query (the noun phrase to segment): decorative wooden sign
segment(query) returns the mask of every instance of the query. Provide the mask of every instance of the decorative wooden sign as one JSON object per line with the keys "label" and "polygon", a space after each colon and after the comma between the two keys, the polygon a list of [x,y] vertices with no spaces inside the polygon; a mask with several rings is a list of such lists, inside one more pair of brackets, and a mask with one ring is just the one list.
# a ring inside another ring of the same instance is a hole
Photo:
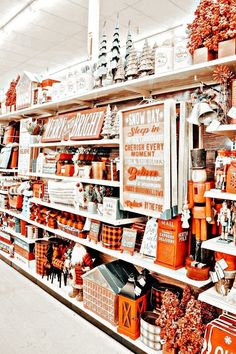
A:
{"label": "decorative wooden sign", "polygon": [[113,219],[111,220],[116,220],[120,217],[119,202],[119,198],[113,197],[104,197],[103,200],[103,216],[106,217]]}
{"label": "decorative wooden sign", "polygon": [[122,116],[121,123],[122,127],[121,132],[121,158],[123,162],[121,165],[121,181],[122,185],[121,192],[121,203],[124,209],[157,218],[167,219],[171,218],[171,176],[170,172],[171,168],[171,120],[176,119],[175,112],[175,102],[172,100],[167,100],[163,103],[156,103],[127,109],[122,111]]}
{"label": "decorative wooden sign", "polygon": [[122,237],[120,249],[121,249],[121,253],[125,250],[129,252],[132,256],[134,253],[135,245],[137,234],[137,230],[128,228],[123,228],[123,232]]}
{"label": "decorative wooden sign", "polygon": [[99,139],[103,123],[106,108],[97,108],[93,109],[85,110],[60,115],[55,117],[49,118],[42,138],[42,142],[57,142],[65,140],[74,140],[95,139]]}
{"label": "decorative wooden sign", "polygon": [[6,169],[7,168],[10,161],[10,159],[12,151],[12,146],[6,146],[1,149],[0,156],[0,168]]}
{"label": "decorative wooden sign", "polygon": [[89,241],[93,240],[96,244],[99,241],[100,229],[101,224],[100,221],[92,219],[91,222],[90,226],[90,230],[88,236]]}
{"label": "decorative wooden sign", "polygon": [[156,257],[157,239],[157,234],[158,226],[157,221],[155,218],[151,218],[147,223],[146,225],[144,234],[140,250],[140,253],[146,256],[152,257],[154,258]]}

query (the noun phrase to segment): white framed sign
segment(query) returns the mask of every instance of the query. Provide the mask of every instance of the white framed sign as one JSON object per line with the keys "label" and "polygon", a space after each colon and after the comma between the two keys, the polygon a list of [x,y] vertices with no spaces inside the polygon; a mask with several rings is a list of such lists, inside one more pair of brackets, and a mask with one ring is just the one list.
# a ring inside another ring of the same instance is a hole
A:
{"label": "white framed sign", "polygon": [[141,214],[157,218],[170,219],[172,216],[172,205],[171,194],[173,180],[171,176],[171,141],[171,120],[176,121],[175,104],[175,100],[167,100],[160,103],[154,103],[143,106],[138,106],[126,109],[121,111],[121,203],[124,209]]}

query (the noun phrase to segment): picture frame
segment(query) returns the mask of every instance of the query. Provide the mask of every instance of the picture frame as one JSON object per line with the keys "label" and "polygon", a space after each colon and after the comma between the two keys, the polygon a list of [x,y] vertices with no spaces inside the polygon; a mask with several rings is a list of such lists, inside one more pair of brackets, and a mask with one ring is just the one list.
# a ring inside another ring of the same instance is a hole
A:
{"label": "picture frame", "polygon": [[88,236],[88,239],[89,241],[93,240],[96,244],[97,243],[100,241],[99,236],[100,238],[100,234],[101,222],[97,220],[93,219],[91,219],[90,228]]}
{"label": "picture frame", "polygon": [[121,245],[120,248],[122,254],[123,252],[124,251],[128,251],[132,256],[134,253],[135,246],[137,234],[137,230],[130,228],[123,228],[123,232],[121,241]]}

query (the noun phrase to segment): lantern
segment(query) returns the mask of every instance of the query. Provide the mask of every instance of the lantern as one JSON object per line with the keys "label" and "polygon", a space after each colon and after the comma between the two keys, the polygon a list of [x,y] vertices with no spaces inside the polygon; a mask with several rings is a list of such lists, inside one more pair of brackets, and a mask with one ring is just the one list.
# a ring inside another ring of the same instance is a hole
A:
{"label": "lantern", "polygon": [[133,340],[137,339],[140,335],[140,317],[143,312],[146,311],[147,303],[147,299],[145,294],[141,296],[137,295],[137,289],[135,284],[135,280],[133,276],[134,275],[130,275],[127,284],[124,286],[119,294],[119,314],[118,327],[117,329],[119,333],[129,336]]}

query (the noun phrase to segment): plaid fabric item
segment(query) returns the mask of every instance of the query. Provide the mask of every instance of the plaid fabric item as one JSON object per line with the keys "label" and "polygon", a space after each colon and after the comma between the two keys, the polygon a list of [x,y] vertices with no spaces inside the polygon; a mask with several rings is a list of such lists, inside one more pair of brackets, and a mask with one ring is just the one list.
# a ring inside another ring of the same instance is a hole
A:
{"label": "plaid fabric item", "polygon": [[102,245],[106,248],[112,249],[114,250],[118,250],[120,249],[122,234],[123,230],[122,227],[116,227],[104,224],[102,226]]}
{"label": "plaid fabric item", "polygon": [[46,270],[45,267],[45,265],[47,262],[46,254],[48,249],[48,241],[44,240],[38,240],[36,241],[35,242],[35,250],[36,268],[36,273],[42,275],[44,275]]}
{"label": "plaid fabric item", "polygon": [[82,285],[83,283],[82,275],[86,273],[85,272],[83,269],[85,267],[89,267],[91,269],[93,266],[93,262],[91,256],[87,253],[83,258],[83,263],[81,264],[76,264],[75,267],[75,281],[76,285]]}
{"label": "plaid fabric item", "polygon": [[52,265],[56,268],[60,270],[63,270],[64,266],[64,260],[56,258],[53,258],[52,261]]}

